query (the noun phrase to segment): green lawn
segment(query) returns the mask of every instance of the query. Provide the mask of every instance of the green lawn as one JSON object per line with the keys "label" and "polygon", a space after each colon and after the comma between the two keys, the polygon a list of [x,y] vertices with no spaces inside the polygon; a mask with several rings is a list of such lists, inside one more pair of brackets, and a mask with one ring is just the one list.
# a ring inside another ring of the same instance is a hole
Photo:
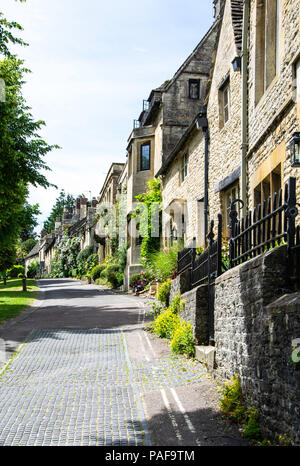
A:
{"label": "green lawn", "polygon": [[0,286],[0,324],[7,320],[15,317],[21,313],[24,309],[33,303],[37,295],[36,291],[38,290],[35,280],[31,279],[27,279],[27,292],[22,291],[22,279],[8,279],[6,287],[3,285],[3,281],[1,279]]}

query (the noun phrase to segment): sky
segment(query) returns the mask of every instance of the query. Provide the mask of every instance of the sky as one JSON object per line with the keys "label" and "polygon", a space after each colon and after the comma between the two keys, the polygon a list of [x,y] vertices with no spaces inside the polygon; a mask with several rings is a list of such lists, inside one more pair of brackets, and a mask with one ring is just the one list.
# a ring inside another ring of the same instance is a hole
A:
{"label": "sky", "polygon": [[142,100],[148,98],[151,90],[171,78],[200,41],[213,22],[213,0],[117,0],[113,1],[93,0],[27,0],[25,4],[14,0],[1,0],[0,10],[6,19],[20,23],[25,30],[18,34],[30,47],[10,47],[33,73],[27,75],[24,87],[24,95],[35,119],[44,120],[47,124],[39,134],[50,144],[58,144],[62,149],[52,151],[44,159],[52,171],[47,171],[47,179],[59,188],[30,188],[29,203],[39,203],[41,212],[37,232],[41,230],[43,222],[48,216],[61,188],[75,196],[84,194],[89,198],[98,195],[112,162],[126,162],[126,141],[132,129],[133,120],[137,119],[142,109]]}

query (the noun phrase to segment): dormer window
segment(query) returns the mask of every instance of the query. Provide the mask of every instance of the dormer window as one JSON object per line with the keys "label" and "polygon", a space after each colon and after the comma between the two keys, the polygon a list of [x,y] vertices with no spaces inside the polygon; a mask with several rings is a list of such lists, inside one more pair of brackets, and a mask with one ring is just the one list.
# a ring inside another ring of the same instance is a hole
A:
{"label": "dormer window", "polygon": [[148,142],[141,145],[140,154],[140,170],[142,171],[146,170],[150,170],[150,158],[151,154],[150,152],[151,146],[150,142]]}
{"label": "dormer window", "polygon": [[195,100],[199,100],[200,96],[200,80],[192,79],[191,79],[189,81],[189,98]]}

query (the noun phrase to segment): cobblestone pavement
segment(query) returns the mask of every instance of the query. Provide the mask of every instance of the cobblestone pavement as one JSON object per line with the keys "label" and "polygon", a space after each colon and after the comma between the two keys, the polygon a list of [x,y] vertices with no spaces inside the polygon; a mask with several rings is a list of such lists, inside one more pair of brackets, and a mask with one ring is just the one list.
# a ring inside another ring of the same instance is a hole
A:
{"label": "cobblestone pavement", "polygon": [[140,396],[141,392],[155,390],[159,388],[192,383],[199,380],[199,367],[176,358],[156,360],[147,363],[137,362],[131,363],[123,330],[51,330],[33,330],[20,352],[13,360],[0,379],[0,445],[150,445],[150,439]]}
{"label": "cobblestone pavement", "polygon": [[[0,445],[40,446],[103,445],[129,446],[150,445],[239,445],[243,444],[237,432],[228,431],[214,405],[213,385],[208,379],[204,368],[200,363],[172,355],[166,343],[143,331],[145,306],[140,300],[72,282],[62,281],[57,284],[49,281],[40,283],[45,293],[43,304],[14,322],[0,328],[0,337],[6,338],[8,348],[15,348],[17,344],[23,342],[0,376]],[[82,328],[74,328],[80,322]],[[46,322],[49,326],[42,328]],[[55,327],[58,321],[60,328]]]}

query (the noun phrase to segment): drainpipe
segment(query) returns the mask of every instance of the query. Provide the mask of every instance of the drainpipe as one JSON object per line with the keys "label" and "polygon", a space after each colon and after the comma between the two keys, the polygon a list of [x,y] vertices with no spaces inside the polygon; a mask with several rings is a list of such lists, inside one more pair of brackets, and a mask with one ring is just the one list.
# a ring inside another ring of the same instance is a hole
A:
{"label": "drainpipe", "polygon": [[204,226],[205,244],[205,248],[207,245],[208,223],[208,153],[209,135],[208,128],[203,128],[204,139],[205,143],[205,147],[204,168]]}
{"label": "drainpipe", "polygon": [[248,37],[249,21],[250,9],[249,0],[244,0],[243,15],[243,23],[242,46],[241,69],[241,77],[242,81],[241,88],[242,99],[241,106],[241,198],[244,202],[243,213],[244,217],[248,208],[247,195],[247,162],[248,138],[247,129],[248,125],[247,112],[247,98],[248,64]]}
{"label": "drainpipe", "polygon": [[208,153],[209,139],[208,122],[207,117],[206,108],[203,108],[199,114],[196,120],[196,125],[197,129],[202,129],[204,138],[205,145],[204,150],[204,230],[205,248],[207,245],[208,223]]}

